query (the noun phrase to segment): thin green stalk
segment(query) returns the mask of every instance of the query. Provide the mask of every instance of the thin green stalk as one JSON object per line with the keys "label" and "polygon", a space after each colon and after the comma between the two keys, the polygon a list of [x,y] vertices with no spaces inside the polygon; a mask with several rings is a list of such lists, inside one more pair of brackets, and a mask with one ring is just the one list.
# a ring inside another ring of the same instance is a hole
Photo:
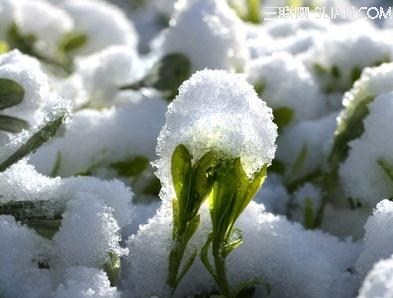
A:
{"label": "thin green stalk", "polygon": [[220,244],[223,241],[217,241],[220,242],[215,244],[213,240],[213,247],[212,251],[214,259],[215,271],[216,271],[215,278],[217,284],[220,289],[222,295],[229,298],[233,296],[230,289],[226,271],[226,261],[224,257],[223,257],[221,253]]}

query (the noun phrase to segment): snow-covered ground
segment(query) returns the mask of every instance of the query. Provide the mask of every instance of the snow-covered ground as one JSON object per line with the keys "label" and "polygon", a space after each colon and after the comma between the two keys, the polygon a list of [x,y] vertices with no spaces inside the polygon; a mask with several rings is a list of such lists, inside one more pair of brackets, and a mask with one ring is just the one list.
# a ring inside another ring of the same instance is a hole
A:
{"label": "snow-covered ground", "polygon": [[[393,160],[393,18],[371,20],[364,8],[359,19],[319,18],[315,7],[358,9],[364,7],[388,10],[390,1],[285,1],[228,0],[0,0],[0,298],[27,297],[214,297],[339,297],[384,298],[393,297]],[[310,7],[309,18],[283,17],[273,21],[263,20],[269,7]]]}

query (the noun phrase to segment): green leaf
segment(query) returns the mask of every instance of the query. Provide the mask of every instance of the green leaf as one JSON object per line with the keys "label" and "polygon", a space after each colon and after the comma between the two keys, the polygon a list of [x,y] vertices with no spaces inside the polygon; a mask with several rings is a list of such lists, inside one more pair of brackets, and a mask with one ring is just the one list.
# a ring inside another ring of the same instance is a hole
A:
{"label": "green leaf", "polygon": [[294,113],[292,109],[285,107],[281,107],[283,108],[277,108],[273,110],[274,121],[279,128],[285,127],[286,126],[291,123],[292,119],[293,119]]}
{"label": "green leaf", "polygon": [[189,270],[193,264],[198,254],[198,250],[195,250],[192,254],[191,256],[186,263],[183,268],[182,271],[179,276],[177,281],[178,285],[182,279]]}
{"label": "green leaf", "polygon": [[216,274],[209,260],[209,249],[211,245],[213,237],[212,233],[211,235],[210,233],[207,239],[207,240],[201,250],[200,257],[202,262],[211,275],[215,278]]}
{"label": "green leaf", "polygon": [[26,224],[26,225],[33,229],[41,236],[47,239],[53,239],[54,235],[59,231],[62,221],[59,219],[30,219],[22,222]]}
{"label": "green leaf", "polygon": [[163,57],[163,58],[154,64],[152,68],[142,80],[122,87],[119,89],[124,90],[133,89],[131,90],[139,89],[142,87],[153,87],[157,89],[166,93],[166,98],[169,100],[173,99],[176,95],[178,91],[179,86],[191,75],[191,64],[188,58],[182,54],[178,53],[173,53]]}
{"label": "green leaf", "polygon": [[189,151],[184,145],[180,144],[175,149],[172,156],[171,165],[171,170],[173,183],[177,198],[179,206],[179,215],[186,212],[188,210],[187,205],[189,204],[191,183],[192,175],[192,157]]}
{"label": "green leaf", "polygon": [[115,169],[117,171],[118,175],[126,177],[132,177],[140,174],[147,168],[149,164],[149,160],[145,157],[141,156],[137,156],[137,157],[132,158],[125,161],[118,162],[111,165],[111,167]]}
{"label": "green leaf", "polygon": [[22,34],[19,29],[16,23],[12,23],[9,27],[7,31],[7,39],[9,42],[10,48],[15,49],[15,48],[26,54],[28,54],[34,56],[34,45],[36,41],[36,37],[34,35],[30,34]]}
{"label": "green leaf", "polygon": [[189,241],[196,231],[199,225],[200,221],[200,215],[198,214],[189,221],[186,228],[183,236],[185,241],[185,242],[189,242]]}
{"label": "green leaf", "polygon": [[341,77],[341,72],[338,66],[337,65],[333,65],[331,68],[331,74],[333,78],[338,79]]}
{"label": "green leaf", "polygon": [[258,95],[258,96],[262,95],[262,94],[264,91],[266,87],[264,83],[260,82],[259,82],[255,84],[254,87],[255,90]]}
{"label": "green leaf", "polygon": [[18,150],[12,154],[9,158],[0,164],[0,172],[4,171],[10,166],[17,162],[24,157],[38,148],[44,143],[48,141],[56,132],[62,123],[65,116],[65,114],[50,122],[37,132],[29,139],[28,139],[26,143],[20,146]]}
{"label": "green leaf", "polygon": [[65,34],[59,43],[59,51],[60,51],[67,54],[80,48],[87,44],[88,38],[86,34],[75,32],[70,32],[66,34]]}
{"label": "green leaf", "polygon": [[253,297],[253,294],[256,286],[262,286],[265,288],[267,295],[271,295],[271,285],[267,282],[261,279],[253,279],[241,283],[238,285],[234,291],[235,295],[233,296],[237,298],[242,298]]}
{"label": "green leaf", "polygon": [[21,119],[9,116],[1,115],[0,116],[0,130],[1,130],[13,133],[19,133],[24,129],[28,130],[29,126],[27,122]]}
{"label": "green leaf", "polygon": [[213,181],[212,177],[213,175],[214,168],[219,161],[219,159],[216,153],[211,151],[202,156],[193,166],[193,183],[192,187],[193,191],[197,193],[200,201],[201,201],[210,193]]}
{"label": "green leaf", "polygon": [[306,198],[305,200],[304,209],[304,225],[306,229],[313,229],[314,225],[314,213],[312,200],[310,198]]}
{"label": "green leaf", "polygon": [[298,172],[300,171],[303,166],[307,156],[308,152],[308,148],[306,143],[304,143],[301,150],[298,155],[295,161],[292,166],[291,170],[290,175],[294,175]]}
{"label": "green leaf", "polygon": [[378,159],[380,160],[377,160],[377,163],[381,168],[385,174],[389,179],[393,184],[393,171],[392,167],[388,166],[386,162],[382,159]]}
{"label": "green leaf", "polygon": [[240,229],[233,229],[231,232],[230,236],[229,243],[227,243],[223,246],[222,251],[223,257],[226,258],[232,251],[238,247],[243,243],[242,232]]}
{"label": "green leaf", "polygon": [[159,90],[177,91],[178,87],[190,76],[191,68],[191,64],[188,58],[182,54],[178,53],[174,53],[165,56],[158,62],[154,65],[150,73],[145,77],[144,81],[146,86],[154,87]]}
{"label": "green leaf", "polygon": [[260,0],[248,0],[246,1],[247,7],[247,14],[246,21],[256,24],[257,24],[261,23],[260,10],[260,4],[261,6]]}
{"label": "green leaf", "polygon": [[7,43],[4,41],[0,40],[0,54],[1,54],[5,53],[9,51],[9,47]]}
{"label": "green leaf", "polygon": [[231,158],[230,159],[226,159],[220,162],[215,169],[214,176],[214,181],[211,193],[209,197],[209,205],[210,213],[213,229],[213,236],[220,241],[224,241],[227,235],[228,228],[230,225],[229,219],[236,216],[233,213],[235,209],[240,209],[238,206],[243,204],[239,199],[239,193],[242,193],[245,187],[244,175],[247,177],[245,173],[242,175],[237,172],[242,170],[240,158],[235,159]]}
{"label": "green leaf", "polygon": [[351,74],[351,80],[352,84],[360,78],[362,71],[362,69],[360,67],[356,66],[352,69]]}
{"label": "green leaf", "polygon": [[364,128],[363,119],[368,115],[369,111],[368,106],[375,98],[371,96],[369,96],[347,107],[346,114],[339,123],[335,133],[334,141],[333,146],[331,152],[329,156],[329,162],[331,167],[338,170],[338,165],[341,161],[345,160],[348,154],[349,150],[349,142],[359,137],[363,134]]}
{"label": "green leaf", "polygon": [[117,254],[113,252],[109,252],[108,255],[108,261],[104,264],[104,268],[103,269],[107,274],[109,280],[112,287],[116,286],[119,277],[121,266],[120,258]]}
{"label": "green leaf", "polygon": [[4,78],[0,78],[0,110],[2,110],[19,104],[23,101],[25,93],[24,89],[20,84],[13,80]]}
{"label": "green leaf", "polygon": [[158,197],[159,193],[161,189],[161,183],[159,179],[155,176],[153,176],[143,189],[142,192],[143,194]]}
{"label": "green leaf", "polygon": [[58,152],[56,156],[56,160],[51,172],[50,176],[53,177],[57,177],[59,173],[60,169],[61,161],[61,152]]}
{"label": "green leaf", "polygon": [[313,66],[314,71],[317,75],[322,76],[320,75],[324,75],[328,73],[328,69],[324,66],[318,63],[315,63]]}

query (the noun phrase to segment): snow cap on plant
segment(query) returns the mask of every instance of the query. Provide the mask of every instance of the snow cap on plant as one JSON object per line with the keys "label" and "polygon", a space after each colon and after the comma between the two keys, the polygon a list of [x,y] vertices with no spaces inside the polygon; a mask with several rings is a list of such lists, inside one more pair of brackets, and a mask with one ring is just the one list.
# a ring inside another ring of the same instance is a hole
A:
{"label": "snow cap on plant", "polygon": [[164,54],[175,53],[180,53],[185,55],[191,62],[193,72],[204,68],[232,70],[232,71],[243,69],[248,56],[244,26],[234,12],[225,1],[219,0],[193,0],[189,1],[179,1],[176,5],[176,10],[173,17],[170,22],[170,26],[168,30],[164,32],[163,37],[162,51]]}
{"label": "snow cap on plant", "polygon": [[368,107],[369,113],[363,122],[364,132],[359,138],[349,143],[350,148],[347,159],[340,165],[340,177],[346,194],[354,199],[358,199],[363,203],[373,208],[381,199],[393,197],[393,157],[392,148],[393,144],[392,140],[389,136],[393,128],[391,120],[393,116],[393,91],[376,97],[372,103]]}
{"label": "snow cap on plant", "polygon": [[272,121],[272,112],[261,99],[259,99],[252,86],[248,84],[242,76],[217,70],[204,70],[196,73],[188,80],[181,85],[179,94],[169,106],[166,116],[166,123],[162,130],[158,139],[157,153],[160,158],[153,163],[157,168],[157,174],[163,186],[162,195],[162,200],[171,200],[175,194],[171,177],[171,160],[173,152],[178,144],[184,144],[192,155],[194,160],[198,160],[205,154],[212,150],[231,157],[240,157],[243,166],[249,178],[265,165],[270,165],[276,150],[275,141],[277,134],[277,127]]}
{"label": "snow cap on plant", "polygon": [[87,35],[87,41],[86,45],[74,52],[76,56],[83,55],[88,55],[103,49],[111,45],[127,45],[134,48],[137,46],[138,41],[138,37],[133,24],[120,9],[106,1],[87,0],[83,1],[75,0],[65,0],[60,5],[72,16],[76,28]]}
{"label": "snow cap on plant", "polygon": [[[172,237],[174,244],[169,256],[169,266],[167,282],[174,292],[185,274],[193,263],[197,255],[196,249],[181,268],[182,259],[188,243],[198,228],[200,220],[199,209],[204,200],[208,197],[213,231],[209,236],[201,252],[202,261],[216,281],[221,292],[227,297],[231,291],[226,277],[225,260],[228,254],[242,243],[241,232],[233,229],[236,220],[262,184],[266,176],[266,169],[274,157],[277,128],[273,121],[272,111],[258,97],[251,85],[246,82],[244,77],[222,71],[205,70],[196,73],[180,87],[180,93],[168,108],[166,123],[159,136],[157,152],[161,158],[155,162],[158,176],[161,180],[163,188],[162,197],[165,202],[172,201],[173,215],[173,230]],[[215,260],[214,269],[209,263],[207,255],[211,243]]]}

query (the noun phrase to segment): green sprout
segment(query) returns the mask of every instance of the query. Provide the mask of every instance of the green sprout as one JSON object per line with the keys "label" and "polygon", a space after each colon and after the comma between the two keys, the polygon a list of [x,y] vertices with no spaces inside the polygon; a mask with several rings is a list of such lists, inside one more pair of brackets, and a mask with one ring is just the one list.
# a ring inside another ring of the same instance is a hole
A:
{"label": "green sprout", "polygon": [[153,65],[149,72],[148,72],[143,79],[134,83],[121,87],[120,90],[137,90],[146,87],[152,87],[163,92],[168,101],[172,100],[177,95],[179,86],[191,75],[191,63],[187,57],[178,53],[170,54],[165,56]]}
{"label": "green sprout", "polygon": [[[200,256],[203,264],[215,280],[220,291],[225,297],[234,297],[245,288],[241,287],[233,292],[229,286],[226,271],[226,257],[242,243],[242,232],[234,226],[236,221],[261,186],[266,176],[267,166],[263,166],[250,180],[241,163],[240,158],[228,157],[219,152],[211,151],[205,154],[198,160],[192,163],[192,156],[185,146],[181,144],[176,147],[172,156],[171,166],[172,176],[176,197],[173,201],[173,238],[174,244],[169,256],[169,267],[167,283],[172,289],[173,294],[182,278],[191,267],[198,253],[196,249],[184,264],[181,271],[180,267],[188,243],[198,228],[200,219],[199,210],[202,203],[208,198],[209,208],[212,225],[212,230],[205,244],[201,250]],[[214,262],[213,266],[209,260],[209,252],[210,246]],[[244,285],[250,288],[250,282]]]}
{"label": "green sprout", "polygon": [[185,251],[188,243],[198,228],[200,220],[199,211],[200,207],[210,192],[212,187],[211,174],[212,167],[216,159],[215,155],[211,153],[206,154],[192,165],[192,155],[184,145],[178,145],[174,151],[172,156],[171,167],[172,176],[176,197],[173,201],[172,207],[173,211],[173,226],[172,237],[174,244],[169,256],[169,263],[167,283],[172,289],[172,294],[174,293],[181,280],[190,268],[194,261],[198,252],[194,251],[189,259],[184,265],[180,272],[180,268]]}
{"label": "green sprout", "polygon": [[[212,230],[201,252],[201,260],[204,265],[216,282],[222,295],[226,297],[236,297],[245,287],[241,287],[233,292],[229,285],[226,270],[226,259],[230,253],[243,243],[241,230],[234,227],[236,221],[259,189],[264,181],[266,175],[267,165],[263,166],[250,180],[243,167],[239,157],[235,158],[221,158],[216,164],[212,172],[212,189],[208,199],[210,215],[212,224]],[[208,254],[210,246],[212,255],[214,260],[214,264],[210,263]],[[249,283],[245,284],[249,287]]]}

